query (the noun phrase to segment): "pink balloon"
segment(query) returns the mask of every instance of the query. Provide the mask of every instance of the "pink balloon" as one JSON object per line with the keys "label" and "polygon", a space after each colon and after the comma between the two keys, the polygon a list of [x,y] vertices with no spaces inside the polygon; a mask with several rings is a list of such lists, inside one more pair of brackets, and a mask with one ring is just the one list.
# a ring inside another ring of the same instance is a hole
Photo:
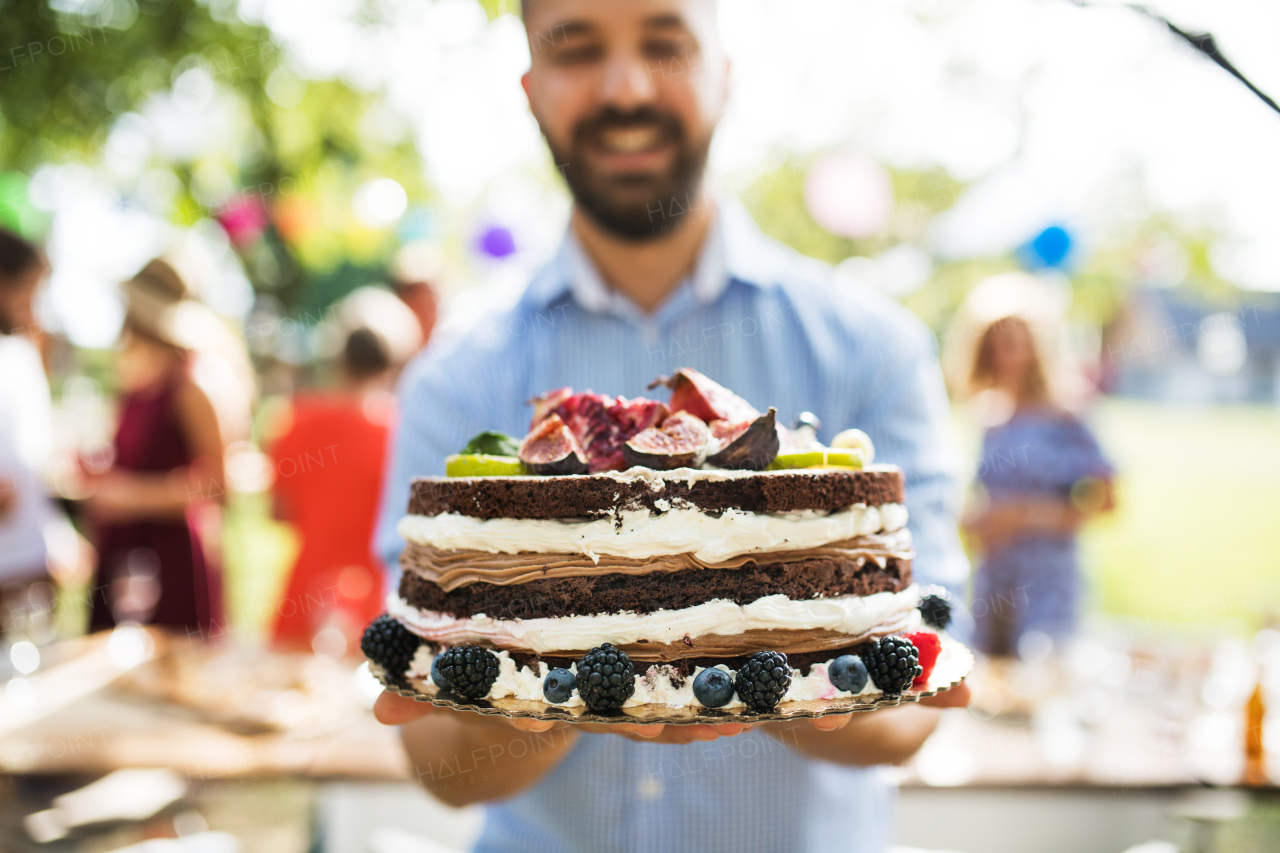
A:
{"label": "pink balloon", "polygon": [[819,225],[833,234],[853,238],[868,237],[880,232],[888,223],[893,207],[893,190],[890,176],[879,163],[863,155],[851,152],[838,152],[822,156],[810,169],[806,177],[804,192],[806,205],[811,215]]}

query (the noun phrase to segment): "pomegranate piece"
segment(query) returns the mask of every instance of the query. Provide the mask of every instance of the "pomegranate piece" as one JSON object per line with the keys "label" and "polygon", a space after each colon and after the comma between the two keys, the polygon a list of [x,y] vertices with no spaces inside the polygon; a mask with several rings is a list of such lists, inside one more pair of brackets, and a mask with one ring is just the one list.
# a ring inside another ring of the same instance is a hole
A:
{"label": "pomegranate piece", "polygon": [[[722,449],[707,459],[708,463],[720,468],[740,470],[764,470],[775,458],[779,451],[780,443],[776,421],[776,409],[771,407],[768,412],[751,421],[719,428]],[[728,422],[716,421],[711,426],[712,436],[717,434],[717,425]]]}
{"label": "pomegranate piece", "polygon": [[917,632],[904,635],[911,641],[918,651],[919,663],[922,668],[922,673],[912,682],[912,687],[916,689],[925,688],[936,663],[941,647],[940,639],[937,634],[930,632]]}
{"label": "pomegranate piece", "polygon": [[628,398],[596,394],[590,391],[575,393],[567,387],[551,391],[529,402],[536,407],[531,430],[535,430],[553,415],[559,418],[574,437],[592,473],[609,470],[622,470],[626,465],[622,452],[623,444],[635,435],[662,422],[670,413],[665,403],[644,398]]}
{"label": "pomegranate piece", "polygon": [[588,462],[577,439],[560,417],[553,413],[544,419],[525,438],[520,445],[518,457],[533,472],[541,475],[564,474],[582,474],[588,472]]}
{"label": "pomegranate piece", "polygon": [[662,470],[696,466],[701,463],[705,449],[711,437],[710,431],[703,421],[689,412],[676,412],[665,419],[659,426],[651,427],[637,434],[623,445],[622,454],[627,464]]}
{"label": "pomegranate piece", "polygon": [[534,412],[529,426],[530,432],[556,410],[568,399],[573,396],[573,389],[569,387],[562,387],[545,393],[526,402],[534,407]]}
{"label": "pomegranate piece", "polygon": [[663,384],[673,392],[669,405],[672,412],[687,411],[707,423],[717,420],[726,420],[733,423],[750,422],[759,417],[760,413],[746,401],[724,387],[697,371],[689,368],[681,368],[669,377],[660,377],[649,385],[651,389]]}

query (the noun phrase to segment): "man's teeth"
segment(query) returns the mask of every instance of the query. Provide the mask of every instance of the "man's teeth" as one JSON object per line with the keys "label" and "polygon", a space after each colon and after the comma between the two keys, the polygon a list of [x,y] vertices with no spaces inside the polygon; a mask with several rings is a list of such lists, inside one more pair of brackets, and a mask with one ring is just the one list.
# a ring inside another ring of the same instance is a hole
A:
{"label": "man's teeth", "polygon": [[601,136],[602,148],[611,153],[634,153],[646,150],[657,146],[660,141],[660,131],[656,128],[649,127],[643,128],[612,129],[604,132]]}

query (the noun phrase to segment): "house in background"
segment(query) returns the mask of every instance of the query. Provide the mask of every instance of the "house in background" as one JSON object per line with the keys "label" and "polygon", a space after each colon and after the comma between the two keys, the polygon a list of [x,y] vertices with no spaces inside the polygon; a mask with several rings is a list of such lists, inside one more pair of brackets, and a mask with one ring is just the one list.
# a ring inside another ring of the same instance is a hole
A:
{"label": "house in background", "polygon": [[1100,362],[1101,388],[1107,393],[1144,399],[1191,403],[1280,403],[1280,293],[1242,292],[1232,300],[1213,300],[1185,289],[1142,286],[1131,290],[1117,318],[1104,329]]}

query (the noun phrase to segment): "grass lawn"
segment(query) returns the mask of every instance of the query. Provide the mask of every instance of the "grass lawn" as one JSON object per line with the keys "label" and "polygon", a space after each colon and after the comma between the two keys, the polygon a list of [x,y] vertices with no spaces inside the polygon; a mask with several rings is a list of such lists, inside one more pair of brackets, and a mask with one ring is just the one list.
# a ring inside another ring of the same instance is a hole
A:
{"label": "grass lawn", "polygon": [[1280,620],[1280,410],[1273,407],[1188,408],[1111,399],[1097,406],[1088,419],[1120,473],[1117,511],[1093,523],[1083,534],[1083,555],[1094,601],[1105,612],[1140,618],[1257,630],[1268,616]]}

